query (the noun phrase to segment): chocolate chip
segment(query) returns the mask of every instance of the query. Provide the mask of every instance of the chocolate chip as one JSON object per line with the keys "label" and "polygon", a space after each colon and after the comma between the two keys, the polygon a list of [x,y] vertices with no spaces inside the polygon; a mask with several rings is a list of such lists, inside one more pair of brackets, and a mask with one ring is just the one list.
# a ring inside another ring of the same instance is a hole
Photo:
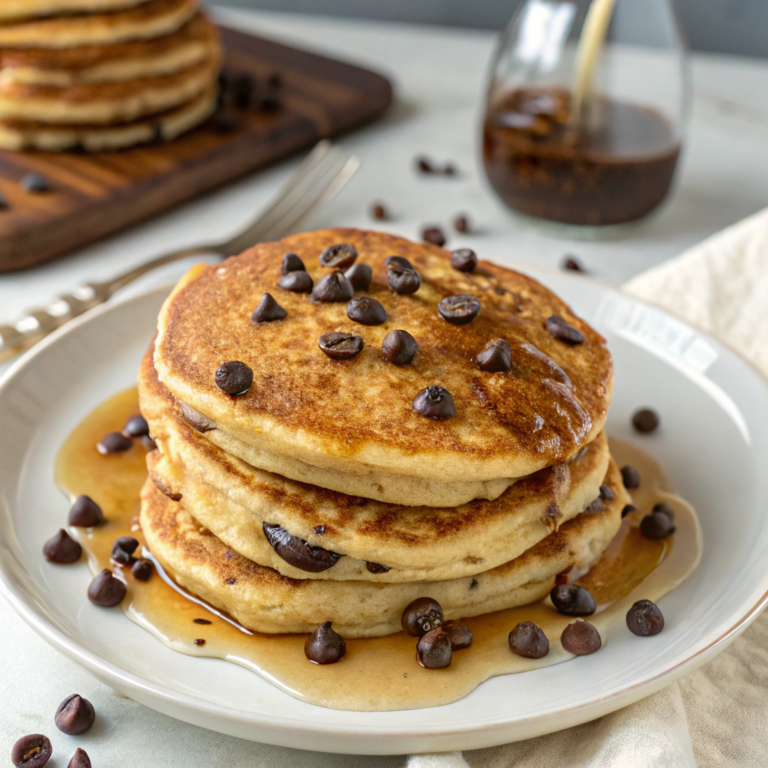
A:
{"label": "chocolate chip", "polygon": [[201,625],[211,625],[212,623],[211,621],[206,619],[200,618],[196,618],[192,621],[196,624]]}
{"label": "chocolate chip", "polygon": [[561,268],[567,271],[579,272],[580,273],[585,273],[586,271],[578,259],[574,256],[566,255],[562,259],[560,264]]}
{"label": "chocolate chip", "polygon": [[194,644],[199,647],[200,647],[204,646],[206,642],[205,639],[199,638],[194,640]]}
{"label": "chocolate chip", "polygon": [[599,497],[594,500],[586,507],[585,512],[592,514],[596,514],[601,512],[605,510],[605,504],[602,499]]}
{"label": "chocolate chip", "polygon": [[669,503],[661,501],[655,504],[653,508],[652,507],[652,512],[656,513],[657,512],[665,514],[669,518],[671,522],[674,522],[675,517],[675,513],[673,508]]}
{"label": "chocolate chip", "polygon": [[354,265],[345,272],[345,276],[353,287],[354,291],[367,291],[371,285],[373,271],[370,265],[359,263]]}
{"label": "chocolate chip", "polygon": [[636,411],[632,417],[632,424],[636,431],[643,434],[649,434],[654,432],[659,427],[660,421],[658,414],[653,410],[649,408],[643,408]]}
{"label": "chocolate chip", "polygon": [[346,644],[343,638],[333,630],[331,622],[325,622],[316,629],[306,640],[304,650],[306,657],[312,662],[318,664],[329,664],[338,662],[346,653]]}
{"label": "chocolate chip", "polygon": [[424,156],[418,156],[415,160],[415,165],[417,170],[422,173],[427,174],[433,173],[434,171],[433,167],[429,159]]}
{"label": "chocolate chip", "polygon": [[132,555],[139,546],[138,540],[130,536],[124,536],[118,538],[114,543],[111,550],[110,556],[113,561],[121,565],[133,565],[136,560]]}
{"label": "chocolate chip", "polygon": [[50,562],[60,564],[69,564],[78,561],[82,554],[82,546],[70,536],[64,529],[60,529],[54,536],[45,542],[43,549],[44,556]]}
{"label": "chocolate chip", "polygon": [[380,302],[368,296],[359,296],[350,300],[346,308],[349,319],[366,326],[375,326],[380,325],[387,321],[388,317],[386,310]]}
{"label": "chocolate chip", "polygon": [[258,324],[275,321],[283,319],[287,316],[287,312],[283,309],[269,293],[264,293],[260,302],[252,314],[251,319],[254,324]]}
{"label": "chocolate chip", "polygon": [[605,501],[609,501],[615,499],[616,495],[612,488],[606,484],[601,484],[599,491],[600,498]]}
{"label": "chocolate chip", "polygon": [[103,513],[100,506],[89,497],[85,495],[81,495],[76,498],[69,511],[68,516],[68,524],[72,526],[85,528],[92,527],[103,524],[104,520]]}
{"label": "chocolate chip", "polygon": [[321,350],[329,357],[335,360],[348,360],[358,355],[362,350],[364,346],[363,338],[349,333],[335,332],[329,332],[321,335],[318,343]]}
{"label": "chocolate chip", "polygon": [[230,111],[220,111],[214,114],[213,120],[214,126],[217,131],[221,133],[231,133],[236,131],[242,126],[242,120],[238,115]]}
{"label": "chocolate chip", "polygon": [[423,667],[429,669],[441,669],[450,666],[452,659],[452,645],[450,636],[439,627],[428,632],[420,638],[417,644],[416,657],[418,663]]}
{"label": "chocolate chip", "polygon": [[321,535],[325,534],[326,528],[325,524],[320,524],[322,525],[318,525],[313,528],[313,532],[317,535]]}
{"label": "chocolate chip", "polygon": [[422,231],[422,240],[440,247],[444,246],[447,241],[446,237],[442,229],[438,227],[433,226],[431,227],[425,227]]}
{"label": "chocolate chip", "polygon": [[371,214],[374,219],[379,220],[387,220],[389,217],[388,213],[385,207],[382,203],[376,203],[371,206]]}
{"label": "chocolate chip", "polygon": [[652,512],[643,518],[640,525],[640,532],[647,538],[654,540],[659,540],[667,537],[675,532],[675,527],[673,522],[668,515],[663,512]]}
{"label": "chocolate chip", "polygon": [[41,734],[30,734],[23,737],[16,741],[12,749],[11,757],[13,764],[17,768],[42,768],[48,761],[52,754],[52,747],[48,738]]}
{"label": "chocolate chip", "polygon": [[508,372],[511,368],[511,358],[512,352],[511,347],[508,342],[503,339],[494,339],[487,344],[484,348],[477,356],[477,365],[479,369],[488,372]]}
{"label": "chocolate chip", "polygon": [[230,585],[234,585],[236,583],[236,579],[231,577],[226,579],[225,578],[225,582]]}
{"label": "chocolate chip", "polygon": [[88,731],[95,722],[95,712],[91,703],[81,696],[74,694],[63,701],[59,706],[55,715],[55,726],[63,733],[70,735],[80,735]]}
{"label": "chocolate chip", "polygon": [[248,392],[253,380],[253,372],[251,368],[245,364],[239,361],[227,361],[220,365],[215,374],[215,383],[219,390],[231,396],[241,396]]}
{"label": "chocolate chip", "polygon": [[590,592],[585,588],[576,584],[564,583],[554,587],[550,594],[551,599],[553,604],[559,613],[571,616],[583,616],[592,615],[596,610],[596,601]]}
{"label": "chocolate chip", "polygon": [[140,437],[140,442],[143,448],[148,452],[150,452],[157,449],[157,444],[154,440],[150,435],[144,435]]}
{"label": "chocolate chip", "polygon": [[413,410],[418,414],[425,417],[435,419],[445,419],[455,416],[455,405],[452,397],[450,393],[442,387],[438,385],[432,385],[422,390],[417,394],[412,403]]}
{"label": "chocolate chip", "polygon": [[470,229],[469,220],[467,216],[462,214],[455,217],[453,223],[454,228],[457,232],[462,233],[468,233]]}
{"label": "chocolate chip", "polygon": [[110,607],[118,605],[126,595],[126,587],[124,583],[113,576],[112,571],[108,569],[105,569],[94,578],[88,588],[87,594],[90,601],[94,604],[101,607]]}
{"label": "chocolate chip", "polygon": [[389,257],[388,261],[392,260],[387,264],[388,286],[390,290],[399,295],[409,295],[418,291],[421,285],[421,278],[418,272],[410,266],[405,266],[400,260],[401,257]]}
{"label": "chocolate chip", "polygon": [[299,293],[311,293],[313,289],[314,283],[310,275],[305,271],[292,271],[278,279],[277,285],[284,290]]}
{"label": "chocolate chip", "polygon": [[508,640],[510,648],[516,655],[527,658],[536,659],[542,658],[548,654],[549,650],[549,642],[546,636],[539,626],[530,621],[524,621],[516,625],[514,629],[510,632]]}
{"label": "chocolate chip", "polygon": [[400,366],[410,364],[413,360],[418,351],[418,344],[412,335],[406,331],[402,330],[393,330],[386,335],[382,343],[382,353],[387,360],[396,365]]}
{"label": "chocolate chip", "polygon": [[626,489],[635,489],[639,487],[640,483],[640,476],[638,471],[633,467],[628,465],[621,468],[622,481]]}
{"label": "chocolate chip", "polygon": [[154,566],[151,560],[141,558],[136,560],[131,569],[132,575],[138,580],[144,582],[148,581],[151,577],[154,571]]}
{"label": "chocolate chip", "polygon": [[180,402],[180,410],[185,420],[197,431],[203,433],[216,429],[216,423],[192,407]]}
{"label": "chocolate chip", "polygon": [[49,192],[51,188],[48,178],[38,173],[28,173],[22,178],[21,183],[24,189],[28,192],[33,194],[37,194]]}
{"label": "chocolate chip", "polygon": [[637,507],[632,504],[626,504],[622,510],[621,518],[623,518],[632,513],[637,511]]}
{"label": "chocolate chip", "polygon": [[149,427],[145,418],[141,415],[137,414],[128,419],[124,425],[122,431],[123,435],[129,438],[135,438],[150,434],[149,433]]}
{"label": "chocolate chip", "polygon": [[376,575],[386,573],[392,570],[388,567],[377,563],[366,561],[366,567],[369,572]]}
{"label": "chocolate chip", "polygon": [[292,252],[287,252],[283,257],[281,265],[281,274],[284,276],[292,272],[300,271],[302,272],[306,271],[304,263],[298,255]]}
{"label": "chocolate chip", "polygon": [[312,298],[316,301],[326,303],[348,301],[354,296],[354,288],[342,271],[335,271],[324,277],[316,284],[312,293]]}
{"label": "chocolate chip", "polygon": [[401,624],[404,631],[411,636],[420,637],[432,630],[443,625],[444,617],[442,609],[438,602],[428,597],[422,597],[414,600],[404,609],[401,619]]}
{"label": "chocolate chip", "polygon": [[584,343],[584,337],[581,331],[570,325],[558,315],[553,315],[546,320],[546,329],[553,337],[570,345],[577,345]]}
{"label": "chocolate chip", "polygon": [[77,748],[66,768],[93,768],[89,757],[83,749]]}
{"label": "chocolate chip", "polygon": [[291,535],[281,526],[264,522],[263,529],[265,536],[278,555],[289,564],[303,571],[315,573],[324,571],[334,566],[341,556],[338,554],[322,548],[311,545],[299,538]]}
{"label": "chocolate chip", "polygon": [[396,266],[403,269],[413,269],[413,265],[409,260],[404,257],[396,255],[390,255],[385,260],[385,266],[388,267],[392,266]]}
{"label": "chocolate chip", "polygon": [[452,621],[443,624],[443,630],[448,636],[451,642],[452,651],[456,651],[465,649],[471,646],[473,639],[473,634],[469,628]]}
{"label": "chocolate chip", "polygon": [[602,644],[598,630],[592,625],[582,619],[578,620],[568,625],[563,631],[561,635],[561,644],[566,651],[575,655],[589,655],[599,650]]}
{"label": "chocolate chip", "polygon": [[107,434],[100,440],[96,447],[99,453],[103,455],[128,451],[132,447],[133,443],[131,439],[126,437],[120,432],[115,431]]}
{"label": "chocolate chip", "polygon": [[452,324],[460,326],[468,324],[476,318],[482,308],[480,302],[476,297],[466,294],[461,294],[444,298],[438,304],[438,313],[443,319]]}
{"label": "chocolate chip", "polygon": [[658,607],[650,600],[641,600],[634,603],[626,615],[626,622],[627,626],[632,633],[639,636],[652,636],[658,634],[664,628],[664,619],[662,614]]}
{"label": "chocolate chip", "polygon": [[450,262],[453,268],[458,271],[465,273],[470,273],[474,271],[478,263],[478,258],[474,251],[467,248],[452,251]]}
{"label": "chocolate chip", "polygon": [[359,256],[356,249],[352,244],[342,243],[328,247],[319,256],[320,264],[324,267],[341,270],[345,270],[351,267]]}

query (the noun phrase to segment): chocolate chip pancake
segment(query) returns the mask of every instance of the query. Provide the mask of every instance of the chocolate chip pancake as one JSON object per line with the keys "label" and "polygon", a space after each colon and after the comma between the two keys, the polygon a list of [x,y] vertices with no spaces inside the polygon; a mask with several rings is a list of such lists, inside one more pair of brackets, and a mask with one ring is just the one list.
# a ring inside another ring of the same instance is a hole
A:
{"label": "chocolate chip pancake", "polygon": [[0,6],[0,21],[6,21],[58,15],[72,13],[87,13],[114,12],[139,5],[148,0],[4,0]]}
{"label": "chocolate chip pancake", "polygon": [[[472,274],[453,270],[445,250],[380,233],[340,229],[300,234],[275,243],[262,244],[220,265],[191,270],[162,307],[154,363],[160,379],[182,403],[204,416],[210,426],[259,449],[330,470],[362,474],[378,471],[438,481],[463,482],[525,477],[545,467],[565,462],[597,437],[603,427],[611,393],[612,361],[603,339],[545,287],[517,272],[482,261]],[[322,252],[341,243],[353,247],[331,250],[325,262],[340,263],[355,249],[358,262],[372,267],[371,288],[356,294],[380,301],[388,319],[376,326],[354,321],[347,314],[350,285],[318,260]],[[226,361],[243,361],[253,372],[253,383],[244,395],[227,395],[216,386],[216,371]],[[315,286],[312,295],[279,288],[283,255],[292,251],[302,259]],[[396,365],[381,352],[383,339],[394,330],[408,331],[419,346],[410,364]],[[507,367],[502,371],[481,370],[477,360],[490,342],[501,339],[509,345]],[[346,346],[326,354],[317,341],[326,333],[343,333]],[[409,260],[413,270],[400,261],[384,263],[390,255]],[[278,309],[263,294],[271,294]]]}
{"label": "chocolate chip pancake", "polygon": [[606,502],[602,510],[583,513],[516,559],[473,577],[427,583],[375,584],[369,582],[301,580],[289,578],[238,555],[197,522],[179,504],[163,495],[150,480],[143,488],[140,522],[147,546],[166,571],[180,586],[230,614],[246,628],[265,633],[309,632],[325,621],[332,621],[336,630],[345,637],[374,637],[399,631],[402,611],[415,598],[428,595],[439,602],[447,619],[467,618],[539,600],[551,590],[556,575],[573,568],[573,573],[582,573],[598,559],[619,528],[622,508],[629,500],[616,465],[611,465],[606,481],[616,490],[616,498]]}

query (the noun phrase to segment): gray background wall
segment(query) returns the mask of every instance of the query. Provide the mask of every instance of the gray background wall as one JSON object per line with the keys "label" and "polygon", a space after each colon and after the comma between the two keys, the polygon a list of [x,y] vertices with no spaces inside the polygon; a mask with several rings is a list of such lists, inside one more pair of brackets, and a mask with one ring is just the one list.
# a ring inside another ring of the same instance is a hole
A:
{"label": "gray background wall", "polygon": [[[322,14],[493,29],[501,29],[509,19],[521,0],[213,0],[214,4],[269,10]],[[692,47],[697,50],[755,56],[768,57],[768,0],[675,0],[684,27]],[[634,0],[640,4],[647,0]]]}

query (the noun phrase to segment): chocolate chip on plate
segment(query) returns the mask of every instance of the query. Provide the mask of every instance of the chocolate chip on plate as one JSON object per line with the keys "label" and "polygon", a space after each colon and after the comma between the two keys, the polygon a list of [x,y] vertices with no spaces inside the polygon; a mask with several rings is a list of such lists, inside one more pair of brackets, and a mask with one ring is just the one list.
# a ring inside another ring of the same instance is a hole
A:
{"label": "chocolate chip on plate", "polygon": [[637,511],[637,507],[632,504],[626,504],[622,510],[621,518],[623,518],[632,513]]}
{"label": "chocolate chip on plate", "polygon": [[72,526],[86,528],[101,525],[104,521],[104,516],[101,507],[88,496],[81,495],[76,498],[69,511],[68,516],[68,524]]}
{"label": "chocolate chip on plate", "polygon": [[49,739],[45,736],[41,734],[29,734],[17,740],[12,749],[11,757],[13,765],[17,768],[43,768],[51,757],[52,753],[52,747]]}
{"label": "chocolate chip on plate", "polygon": [[663,512],[651,512],[642,519],[640,526],[641,533],[647,538],[654,540],[659,540],[667,537],[675,532],[675,527],[673,522],[667,514]]}
{"label": "chocolate chip on plate", "polygon": [[442,609],[438,602],[428,597],[422,597],[414,600],[404,609],[401,619],[401,624],[404,631],[411,636],[420,637],[432,630],[443,625],[444,617]]}
{"label": "chocolate chip on plate", "polygon": [[581,619],[577,619],[576,621],[568,625],[563,631],[561,635],[561,644],[566,651],[575,655],[588,655],[593,653],[600,649],[602,642],[598,630],[591,624]]}
{"label": "chocolate chip on plate", "polygon": [[554,587],[550,593],[550,597],[553,604],[559,613],[571,616],[583,616],[592,615],[596,609],[596,601],[588,589],[576,584],[564,583]]}
{"label": "chocolate chip on plate", "polygon": [[599,491],[599,495],[602,500],[607,501],[615,499],[616,495],[611,487],[604,483],[600,485]]}
{"label": "chocolate chip on plate", "polygon": [[366,567],[369,572],[376,575],[386,573],[390,571],[390,567],[385,566],[374,562],[366,561]]}
{"label": "chocolate chip on plate", "polygon": [[69,535],[64,529],[60,529],[54,536],[45,542],[43,549],[44,556],[50,562],[58,564],[69,564],[78,561],[82,554],[82,546]]}
{"label": "chocolate chip on plate", "polygon": [[287,316],[287,312],[283,309],[269,293],[264,293],[258,305],[251,315],[252,323],[257,324],[276,321],[283,319]]}
{"label": "chocolate chip on plate", "polygon": [[367,291],[371,285],[373,271],[370,265],[366,264],[359,263],[355,264],[345,272],[345,276],[352,286],[355,291]]}
{"label": "chocolate chip on plate", "polygon": [[536,659],[542,658],[548,654],[549,650],[549,642],[546,636],[539,626],[533,622],[529,621],[525,621],[517,624],[514,629],[510,632],[508,640],[510,648],[514,654],[527,658]]}
{"label": "chocolate chip on plate", "polygon": [[451,255],[451,266],[456,270],[465,273],[470,273],[474,271],[478,263],[478,258],[474,251],[468,248],[464,248],[453,251]]}
{"label": "chocolate chip on plate", "polygon": [[86,699],[75,693],[63,701],[56,710],[55,719],[55,724],[59,731],[68,735],[80,735],[88,731],[95,722],[95,711],[91,703]]}
{"label": "chocolate chip on plate", "polygon": [[421,286],[421,278],[418,272],[411,266],[406,266],[403,262],[408,261],[399,257],[389,257],[387,265],[388,285],[390,290],[399,295],[409,295],[418,291]]}
{"label": "chocolate chip on plate", "polygon": [[418,344],[413,336],[405,330],[393,330],[386,335],[382,343],[382,353],[387,360],[396,365],[407,365],[411,363],[418,351]]}
{"label": "chocolate chip on plate", "polygon": [[268,541],[278,555],[289,564],[303,571],[316,573],[324,571],[335,565],[341,555],[323,548],[311,545],[305,541],[288,533],[286,529],[278,525],[264,522],[263,527],[263,532]]}
{"label": "chocolate chip on plate", "polygon": [[388,318],[387,312],[380,302],[368,296],[359,296],[351,299],[347,305],[346,309],[349,319],[366,326],[375,326],[383,324]]}
{"label": "chocolate chip on plate", "polygon": [[319,259],[322,266],[334,269],[345,270],[352,266],[356,260],[358,256],[357,250],[353,245],[345,243],[340,243],[326,248],[321,254]]}
{"label": "chocolate chip on plate", "polygon": [[477,316],[482,308],[480,302],[476,297],[466,294],[461,294],[444,298],[438,304],[438,313],[443,319],[452,324],[461,326],[472,322]]}
{"label": "chocolate chip on plate", "polygon": [[412,403],[413,410],[418,414],[425,417],[435,419],[445,419],[455,416],[455,405],[451,394],[445,389],[438,385],[431,385],[422,390],[417,394]]}
{"label": "chocolate chip on plate", "polygon": [[304,650],[306,657],[312,662],[318,664],[329,664],[338,662],[346,653],[346,642],[332,627],[330,620],[319,626],[315,631],[310,634],[305,643]]}
{"label": "chocolate chip on plate", "polygon": [[487,372],[508,372],[511,368],[511,358],[512,352],[511,347],[507,341],[503,339],[495,339],[487,343],[484,348],[477,356],[476,361],[479,369]]}
{"label": "chocolate chip on plate", "polygon": [[641,600],[634,603],[629,610],[626,616],[626,622],[627,626],[632,633],[639,636],[652,636],[658,634],[664,628],[664,619],[662,614],[658,607],[650,600]]}
{"label": "chocolate chip on plate", "polygon": [[669,503],[661,501],[655,504],[652,509],[652,512],[656,513],[657,512],[665,514],[669,518],[671,522],[674,522],[675,517],[675,513],[673,507]]}
{"label": "chocolate chip on plate", "polygon": [[622,481],[626,489],[635,489],[639,487],[640,483],[640,474],[635,468],[629,465],[627,465],[621,468]]}
{"label": "chocolate chip on plate", "polygon": [[448,636],[451,642],[451,646],[453,651],[463,650],[471,646],[473,638],[473,634],[469,628],[454,621],[449,621],[443,624],[443,630]]}
{"label": "chocolate chip on plate", "polygon": [[374,219],[379,220],[387,220],[389,217],[387,210],[383,204],[379,202],[380,203],[374,203],[371,207],[371,214]]}
{"label": "chocolate chip on plate", "polygon": [[101,607],[111,607],[119,604],[125,596],[127,590],[125,584],[114,576],[110,569],[105,569],[94,578],[88,588],[87,594],[90,601],[94,604]]}
{"label": "chocolate chip on plate", "polygon": [[581,331],[570,325],[561,317],[557,315],[552,315],[546,321],[545,325],[546,329],[553,337],[570,345],[577,345],[584,343],[584,337]]}
{"label": "chocolate chip on plate", "polygon": [[580,261],[574,256],[567,255],[561,259],[560,265],[563,270],[584,273],[586,272]]}
{"label": "chocolate chip on plate", "polygon": [[311,293],[314,286],[313,278],[305,271],[297,271],[288,272],[277,280],[277,285],[284,290],[299,293]]}
{"label": "chocolate chip on plate", "polygon": [[142,415],[138,414],[129,418],[124,425],[122,431],[123,435],[129,438],[138,438],[149,434],[149,427],[145,418]]}
{"label": "chocolate chip on plate", "polygon": [[132,565],[131,571],[132,575],[138,580],[144,582],[148,581],[151,577],[154,571],[154,565],[150,559],[140,558]]}
{"label": "chocolate chip on plate", "polygon": [[415,165],[417,170],[422,173],[427,174],[433,173],[434,169],[430,160],[424,156],[418,156],[415,160]]}
{"label": "chocolate chip on plate", "polygon": [[422,230],[422,240],[440,247],[444,246],[447,241],[445,234],[441,228],[434,226],[426,227]]}
{"label": "chocolate chip on plate", "polygon": [[85,751],[81,748],[77,748],[66,768],[93,768],[89,757]]}
{"label": "chocolate chip on plate", "polygon": [[33,194],[37,194],[49,192],[51,188],[49,180],[44,175],[36,173],[27,173],[22,178],[21,183],[24,189],[28,192]]}
{"label": "chocolate chip on plate", "polygon": [[216,429],[216,423],[200,412],[184,403],[180,402],[179,406],[183,418],[197,431],[203,433]]}
{"label": "chocolate chip on plate", "polygon": [[429,669],[441,669],[450,666],[452,659],[452,645],[450,637],[442,628],[438,627],[424,634],[417,643],[416,658],[420,666]]}
{"label": "chocolate chip on plate", "polygon": [[281,274],[284,276],[292,272],[300,271],[302,272],[306,271],[304,263],[298,255],[292,252],[287,252],[283,257],[281,265]]}
{"label": "chocolate chip on plate", "polygon": [[460,233],[468,233],[470,229],[469,219],[467,215],[461,214],[455,217],[453,221],[453,225],[455,230]]}
{"label": "chocolate chip on plate", "polygon": [[124,536],[118,538],[113,544],[110,554],[112,561],[121,565],[133,565],[136,560],[133,555],[139,546],[138,540],[130,536]]}
{"label": "chocolate chip on plate", "polygon": [[312,298],[316,301],[326,303],[348,301],[354,296],[354,288],[343,272],[337,270],[322,278],[315,286],[312,293]]}
{"label": "chocolate chip on plate", "polygon": [[660,421],[657,412],[649,408],[643,408],[636,411],[632,417],[632,423],[635,430],[642,434],[649,434],[654,432],[659,427]]}
{"label": "chocolate chip on plate", "polygon": [[241,396],[247,393],[253,381],[253,372],[251,368],[245,364],[239,361],[227,361],[220,365],[215,374],[215,383],[220,391],[231,396]]}
{"label": "chocolate chip on plate", "polygon": [[133,443],[131,439],[126,437],[120,432],[115,431],[107,434],[100,440],[96,447],[100,454],[105,455],[116,453],[121,453],[127,451],[132,447]]}
{"label": "chocolate chip on plate", "polygon": [[361,337],[349,333],[337,332],[329,332],[321,335],[318,342],[320,349],[329,357],[335,360],[348,360],[358,355],[364,347],[364,343]]}

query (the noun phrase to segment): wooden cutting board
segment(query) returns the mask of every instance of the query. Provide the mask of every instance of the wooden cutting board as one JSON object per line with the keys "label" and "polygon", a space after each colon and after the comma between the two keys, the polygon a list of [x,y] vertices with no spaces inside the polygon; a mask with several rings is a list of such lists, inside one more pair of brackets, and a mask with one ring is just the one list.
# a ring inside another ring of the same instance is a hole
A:
{"label": "wooden cutting board", "polygon": [[[224,132],[211,121],[174,141],[110,153],[0,152],[0,190],[10,206],[0,212],[0,272],[16,270],[51,260],[159,213],[240,176],[309,147],[322,138],[334,136],[374,119],[391,104],[392,92],[390,82],[374,72],[229,29],[222,29],[226,68],[234,72],[249,72],[262,82],[277,72],[283,83],[277,91],[282,107],[275,111],[238,110],[241,124],[234,132]],[[41,194],[28,193],[19,182],[29,171],[46,175],[52,191]]]}

